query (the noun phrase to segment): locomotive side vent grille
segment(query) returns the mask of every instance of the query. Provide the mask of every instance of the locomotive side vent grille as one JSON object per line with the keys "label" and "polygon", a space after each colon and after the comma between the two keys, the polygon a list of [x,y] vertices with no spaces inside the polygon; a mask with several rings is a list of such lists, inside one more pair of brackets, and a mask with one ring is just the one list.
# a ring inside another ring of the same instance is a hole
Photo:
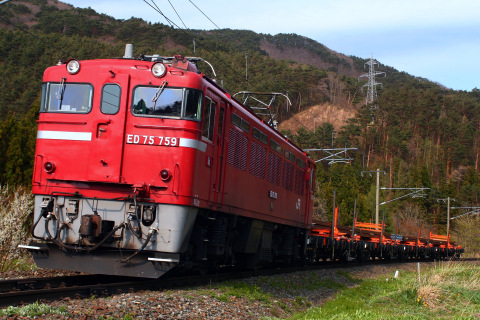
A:
{"label": "locomotive side vent grille", "polygon": [[232,128],[229,133],[229,141],[227,161],[228,163],[236,168],[241,170],[246,171],[247,162],[248,140],[243,134],[236,130]]}
{"label": "locomotive side vent grille", "polygon": [[292,191],[293,189],[293,182],[294,174],[293,176],[294,169],[293,165],[290,163],[286,161],[283,164],[283,177],[282,186],[288,191]]}
{"label": "locomotive side vent grille", "polygon": [[280,179],[281,165],[282,161],[280,157],[275,154],[271,153],[269,155],[268,177],[268,181],[273,184],[280,185]]}
{"label": "locomotive side vent grille", "polygon": [[295,191],[298,195],[303,196],[304,194],[304,190],[303,186],[304,180],[304,173],[302,170],[298,169],[296,169],[295,186]]}
{"label": "locomotive side vent grille", "polygon": [[266,151],[266,149],[259,144],[253,141],[252,140],[251,147],[250,162],[249,169],[250,173],[255,176],[263,179],[265,176]]}

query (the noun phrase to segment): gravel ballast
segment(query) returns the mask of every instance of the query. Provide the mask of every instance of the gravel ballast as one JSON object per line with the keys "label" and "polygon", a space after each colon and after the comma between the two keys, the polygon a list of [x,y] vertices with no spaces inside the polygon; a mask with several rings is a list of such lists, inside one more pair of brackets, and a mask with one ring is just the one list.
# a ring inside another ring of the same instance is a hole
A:
{"label": "gravel ballast", "polygon": [[[395,270],[415,269],[416,264],[392,264],[385,265],[370,265],[333,269],[322,269],[289,273],[269,276],[263,276],[207,285],[167,290],[163,289],[117,294],[106,297],[92,297],[84,299],[74,299],[70,298],[44,303],[54,308],[63,308],[67,314],[46,314],[35,319],[196,319],[255,319],[272,317],[285,318],[314,306],[320,306],[328,299],[333,298],[340,289],[356,286],[356,279],[362,279],[376,277],[383,274],[393,277]],[[3,275],[3,278],[21,278],[61,275],[66,273],[40,269],[29,272],[12,272]],[[28,317],[14,315],[13,319],[24,319]]]}

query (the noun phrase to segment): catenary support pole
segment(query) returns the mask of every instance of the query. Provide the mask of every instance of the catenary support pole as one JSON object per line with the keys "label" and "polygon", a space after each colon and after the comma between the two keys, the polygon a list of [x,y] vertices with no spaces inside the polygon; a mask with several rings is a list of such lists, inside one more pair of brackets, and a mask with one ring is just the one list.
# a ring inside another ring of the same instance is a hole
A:
{"label": "catenary support pole", "polygon": [[380,185],[379,187],[380,181],[380,168],[378,168],[376,174],[376,202],[375,219],[375,223],[378,224],[379,222],[379,197]]}

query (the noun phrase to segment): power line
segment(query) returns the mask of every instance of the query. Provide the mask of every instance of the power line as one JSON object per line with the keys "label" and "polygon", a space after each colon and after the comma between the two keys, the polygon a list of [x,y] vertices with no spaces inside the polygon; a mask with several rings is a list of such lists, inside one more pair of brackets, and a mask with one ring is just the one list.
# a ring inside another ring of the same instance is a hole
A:
{"label": "power line", "polygon": [[153,4],[153,5],[149,3],[145,0],[142,0],[153,9],[156,11],[165,18],[172,28],[173,28],[174,24],[177,28],[181,29],[163,13],[153,0],[151,0]]}
{"label": "power line", "polygon": [[305,125],[293,116],[293,114],[290,115],[290,116],[301,125],[306,129],[310,131]]}
{"label": "power line", "polygon": [[218,28],[216,29],[220,29],[217,24],[214,23],[203,11],[190,0],[189,1],[191,4],[192,2],[192,6],[193,5],[213,24]]}
{"label": "power line", "polygon": [[156,11],[160,14],[173,26],[177,27],[177,29],[185,34],[191,38],[192,40],[195,39],[196,43],[197,43],[201,46],[210,54],[234,73],[237,77],[241,77],[241,76],[238,71],[234,69],[221,58],[219,57],[211,51],[205,46],[191,33],[184,29],[180,27],[176,24],[170,19],[159,9],[154,0],[150,0],[154,5],[154,6],[149,3],[145,0],[143,0],[145,3],[149,5],[152,9]]}
{"label": "power line", "polygon": [[[234,69],[221,58],[219,57],[202,44],[196,37],[185,29],[181,28],[165,15],[159,8],[156,4],[154,0],[150,0],[153,4],[153,5],[145,0],[142,0],[147,4],[154,10],[160,14],[173,26],[177,27],[177,29],[185,34],[191,38],[191,39],[196,41],[201,46],[210,54],[229,69],[236,77],[243,77],[238,71]],[[221,29],[209,18],[190,0],[189,1],[201,12],[219,29]],[[308,128],[301,122],[292,115],[290,116],[308,131]]]}
{"label": "power line", "polygon": [[180,20],[184,26],[186,30],[187,29],[188,29],[184,22],[181,18],[180,16],[173,5],[170,0],[168,0],[168,1],[175,12],[177,16]]}

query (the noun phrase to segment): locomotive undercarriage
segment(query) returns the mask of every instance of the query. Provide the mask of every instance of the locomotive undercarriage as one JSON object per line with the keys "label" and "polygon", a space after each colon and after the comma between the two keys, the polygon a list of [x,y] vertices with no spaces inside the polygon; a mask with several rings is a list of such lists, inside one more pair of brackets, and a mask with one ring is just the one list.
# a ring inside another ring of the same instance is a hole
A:
{"label": "locomotive undercarriage", "polygon": [[35,201],[34,225],[32,231],[33,240],[27,247],[31,252],[38,267],[56,268],[60,266],[64,269],[82,272],[156,278],[162,275],[180,262],[180,253],[186,250],[198,209],[190,207],[139,201],[135,199],[119,200],[106,200],[65,196],[48,196],[36,195]]}
{"label": "locomotive undercarriage", "polygon": [[182,254],[182,269],[197,270],[201,272],[226,267],[235,267],[251,269],[269,265],[300,263],[305,257],[306,239],[305,230],[288,226],[214,211],[204,210],[199,212],[192,233],[187,251]]}
{"label": "locomotive undercarriage", "polygon": [[130,199],[108,200],[70,196],[58,196],[36,195],[35,203],[34,225],[32,231],[33,241],[27,246],[23,246],[31,251],[37,266],[45,268],[59,268],[88,273],[111,274],[140,277],[158,278],[174,267],[181,271],[197,271],[204,272],[225,267],[255,268],[266,265],[290,264],[304,261],[306,248],[306,234],[304,229],[297,228],[220,212],[176,205],[158,204]]}

